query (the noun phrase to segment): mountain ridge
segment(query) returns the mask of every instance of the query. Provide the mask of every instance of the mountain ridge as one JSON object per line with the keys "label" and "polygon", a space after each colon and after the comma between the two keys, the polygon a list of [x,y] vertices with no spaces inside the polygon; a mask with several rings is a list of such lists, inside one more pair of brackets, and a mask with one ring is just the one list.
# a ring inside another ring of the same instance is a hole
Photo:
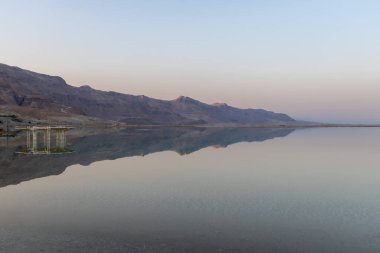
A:
{"label": "mountain ridge", "polygon": [[26,118],[42,120],[59,121],[71,123],[78,122],[93,122],[110,121],[130,125],[265,125],[294,124],[295,120],[286,114],[273,112],[261,109],[241,109],[222,103],[207,104],[189,97],[181,96],[173,100],[164,100],[152,98],[144,95],[137,96],[111,91],[103,91],[94,89],[88,85],[77,87],[67,84],[65,80],[58,76],[52,76],[38,73],[16,67],[0,64],[0,113],[16,113],[22,118]]}

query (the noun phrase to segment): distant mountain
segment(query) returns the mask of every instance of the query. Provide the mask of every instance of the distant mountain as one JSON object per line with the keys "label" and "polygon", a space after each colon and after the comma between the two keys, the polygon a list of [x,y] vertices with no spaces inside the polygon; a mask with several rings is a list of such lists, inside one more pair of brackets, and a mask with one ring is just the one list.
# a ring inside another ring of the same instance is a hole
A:
{"label": "distant mountain", "polygon": [[68,85],[62,77],[50,76],[36,73],[18,68],[0,64],[0,114],[16,114],[25,119],[59,121],[75,123],[88,122],[92,120],[95,122],[100,119],[114,121],[134,125],[265,125],[294,124],[295,120],[285,114],[272,112],[260,109],[239,109],[223,103],[207,104],[188,97],[181,96],[174,100],[166,101],[143,96],[136,96],[112,92],[107,92],[93,89],[89,86],[76,87]]}

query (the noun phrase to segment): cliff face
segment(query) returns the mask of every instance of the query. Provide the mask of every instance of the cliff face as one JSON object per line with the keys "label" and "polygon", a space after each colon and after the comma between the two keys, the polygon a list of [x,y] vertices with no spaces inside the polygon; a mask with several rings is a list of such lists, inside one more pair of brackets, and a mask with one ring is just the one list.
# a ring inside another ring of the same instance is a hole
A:
{"label": "cliff face", "polygon": [[4,111],[16,111],[28,116],[47,119],[54,116],[60,116],[69,119],[78,116],[91,117],[133,124],[173,125],[190,124],[202,125],[207,124],[238,124],[242,125],[263,124],[290,124],[296,120],[284,114],[276,113],[258,109],[239,109],[220,103],[209,105],[193,99],[182,96],[174,100],[168,101],[150,98],[145,96],[136,96],[118,93],[95,90],[88,86],[74,87],[67,84],[62,78],[40,74],[18,68],[0,64],[0,108]]}

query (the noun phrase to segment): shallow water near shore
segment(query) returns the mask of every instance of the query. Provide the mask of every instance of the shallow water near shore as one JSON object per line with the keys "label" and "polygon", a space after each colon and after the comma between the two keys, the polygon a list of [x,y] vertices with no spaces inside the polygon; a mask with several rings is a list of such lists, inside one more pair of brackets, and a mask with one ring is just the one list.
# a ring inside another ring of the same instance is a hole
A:
{"label": "shallow water near shore", "polygon": [[67,144],[75,152],[61,155],[23,155],[16,152],[24,148],[25,136],[0,141],[0,252],[270,252],[371,252],[380,252],[380,128],[256,129],[132,129],[86,135],[68,133]]}

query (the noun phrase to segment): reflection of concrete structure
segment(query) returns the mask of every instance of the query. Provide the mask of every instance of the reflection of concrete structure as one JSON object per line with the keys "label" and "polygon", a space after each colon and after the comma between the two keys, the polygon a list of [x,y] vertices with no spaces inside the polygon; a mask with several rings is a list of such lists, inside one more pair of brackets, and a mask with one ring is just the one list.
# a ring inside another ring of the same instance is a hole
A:
{"label": "reflection of concrete structure", "polygon": [[[21,130],[26,131],[27,142],[27,146],[26,150],[19,153],[38,154],[55,154],[68,153],[72,152],[71,150],[66,148],[66,131],[72,129],[72,127],[58,126],[53,127],[51,126],[46,126],[42,127],[38,126],[34,126],[30,127],[16,127],[17,130]],[[56,136],[55,146],[53,148],[51,145],[51,137],[52,131]],[[43,146],[40,146],[38,140],[38,136],[42,134]]]}

